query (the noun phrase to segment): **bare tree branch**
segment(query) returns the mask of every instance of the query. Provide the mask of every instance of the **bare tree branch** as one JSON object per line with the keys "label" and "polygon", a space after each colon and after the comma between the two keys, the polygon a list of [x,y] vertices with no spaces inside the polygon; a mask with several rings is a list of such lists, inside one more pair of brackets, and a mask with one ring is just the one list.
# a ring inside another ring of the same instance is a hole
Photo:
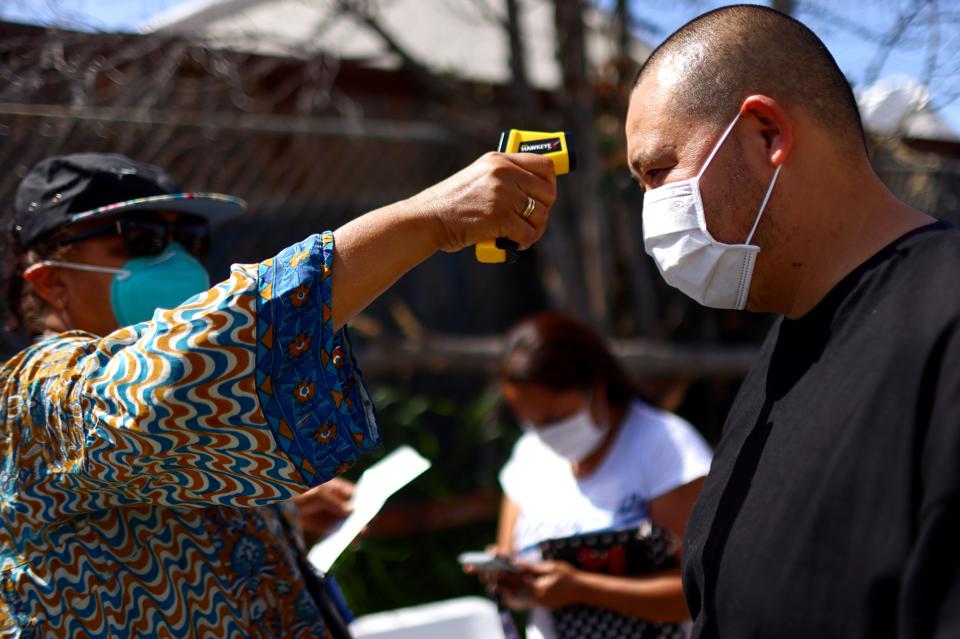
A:
{"label": "bare tree branch", "polygon": [[805,0],[800,6],[804,14],[811,16],[822,22],[843,30],[856,36],[867,42],[876,43],[881,41],[883,34],[872,30],[856,20],[852,20],[822,3]]}
{"label": "bare tree branch", "polygon": [[527,53],[523,36],[521,15],[520,11],[519,0],[505,0],[507,13],[506,20],[503,25],[507,32],[509,47],[509,64],[511,71],[511,88],[521,116],[524,120],[531,120],[534,113],[534,98],[527,74]]}
{"label": "bare tree branch", "polygon": [[930,0],[915,0],[914,4],[906,11],[901,13],[894,25],[883,37],[873,58],[865,73],[865,84],[869,85],[874,83],[878,78],[888,57],[902,39],[906,31],[930,2]]}
{"label": "bare tree branch", "polygon": [[420,62],[386,30],[374,14],[368,3],[361,0],[336,0],[335,4],[341,11],[352,16],[378,36],[387,48],[400,59],[402,65],[416,76],[430,92],[440,99],[451,99],[457,92],[451,84],[429,70]]}
{"label": "bare tree branch", "polygon": [[938,10],[938,5],[936,0],[931,0],[930,5],[930,10],[928,14],[928,27],[929,31],[926,62],[921,81],[924,86],[930,86],[938,68],[940,47],[940,16]]}
{"label": "bare tree branch", "polygon": [[[504,348],[503,337],[493,336],[459,337],[461,336],[423,335],[418,340],[401,340],[379,339],[358,351],[363,362],[365,375],[372,377],[395,370],[400,362],[412,371],[439,373],[443,372],[496,374]],[[706,344],[680,346],[645,340],[613,340],[610,347],[632,374],[638,377],[651,377],[679,374],[695,376],[741,377],[746,373],[756,354],[756,348],[751,346],[724,347]]]}
{"label": "bare tree branch", "polygon": [[563,76],[562,94],[568,118],[577,134],[578,156],[578,171],[570,177],[575,186],[576,210],[581,234],[579,246],[586,282],[590,320],[605,332],[609,330],[609,306],[612,269],[606,211],[598,195],[600,191],[600,158],[595,133],[594,88],[587,75],[586,40],[583,15],[584,7],[582,0],[554,0],[557,41],[557,56]]}
{"label": "bare tree branch", "polygon": [[471,3],[486,20],[503,28],[508,30],[510,21],[509,14],[509,10],[507,17],[500,16],[488,0],[472,0]]}
{"label": "bare tree branch", "polygon": [[791,16],[794,12],[796,7],[796,2],[793,0],[771,0],[771,8]]}

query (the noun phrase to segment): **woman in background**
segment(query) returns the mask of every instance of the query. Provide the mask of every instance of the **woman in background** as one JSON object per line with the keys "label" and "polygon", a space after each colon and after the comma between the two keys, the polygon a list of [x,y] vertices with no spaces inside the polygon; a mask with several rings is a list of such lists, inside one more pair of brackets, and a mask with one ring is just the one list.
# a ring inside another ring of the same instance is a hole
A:
{"label": "woman in background", "polygon": [[656,409],[641,401],[625,370],[594,331],[570,317],[547,313],[528,318],[509,333],[501,380],[504,397],[524,430],[499,478],[504,492],[497,539],[497,552],[521,559],[522,573],[515,575],[500,574],[496,584],[506,604],[517,609],[533,604],[527,638],[555,637],[550,610],[579,603],[662,624],[683,622],[689,618],[683,595],[679,570],[629,577],[587,572],[560,561],[539,561],[538,542],[584,533],[632,528],[648,520],[672,534],[679,549],[687,519],[709,467],[712,455],[705,441],[690,424],[673,414]]}

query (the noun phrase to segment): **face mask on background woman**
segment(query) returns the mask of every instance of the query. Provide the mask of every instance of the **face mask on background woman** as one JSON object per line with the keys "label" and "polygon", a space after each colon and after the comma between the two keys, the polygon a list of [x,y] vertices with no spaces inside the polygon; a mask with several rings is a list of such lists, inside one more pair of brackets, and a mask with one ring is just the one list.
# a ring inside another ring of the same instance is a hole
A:
{"label": "face mask on background woman", "polygon": [[546,445],[559,455],[573,461],[582,461],[598,448],[607,434],[607,426],[596,424],[590,412],[591,400],[587,398],[582,409],[570,416],[542,426],[536,426],[528,422],[523,425],[525,429],[536,434],[541,440]]}

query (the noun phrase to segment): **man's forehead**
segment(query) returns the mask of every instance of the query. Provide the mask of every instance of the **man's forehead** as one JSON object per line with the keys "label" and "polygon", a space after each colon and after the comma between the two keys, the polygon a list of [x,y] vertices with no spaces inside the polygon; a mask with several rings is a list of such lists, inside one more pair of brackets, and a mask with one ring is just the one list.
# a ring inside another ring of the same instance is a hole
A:
{"label": "man's forehead", "polygon": [[676,52],[669,52],[657,60],[652,67],[645,72],[632,94],[626,125],[629,160],[635,164],[645,164],[656,155],[675,148],[689,138],[690,129],[696,124],[684,117],[686,109],[678,108],[684,98],[683,84],[704,53],[702,45],[694,44]]}
{"label": "man's forehead", "polygon": [[674,145],[678,134],[677,123],[671,113],[669,97],[656,87],[647,91],[641,82],[632,95],[625,128],[630,162],[645,164],[649,157],[665,147]]}
{"label": "man's forehead", "polygon": [[701,63],[707,53],[704,44],[696,42],[661,54],[643,74],[632,95],[631,103],[640,98],[646,111],[656,111],[665,109],[672,105],[675,109],[679,100],[684,99],[684,83],[689,82],[691,77],[695,75],[695,67]]}

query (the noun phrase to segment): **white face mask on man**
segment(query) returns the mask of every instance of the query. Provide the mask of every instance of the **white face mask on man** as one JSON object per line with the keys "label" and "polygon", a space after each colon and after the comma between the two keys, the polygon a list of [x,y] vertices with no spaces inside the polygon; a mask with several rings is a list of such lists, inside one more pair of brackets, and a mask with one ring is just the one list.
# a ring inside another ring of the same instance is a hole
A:
{"label": "white face mask on man", "polygon": [[698,181],[740,117],[739,112],[721,136],[695,177],[666,184],[645,193],[642,214],[645,250],[655,261],[665,281],[704,306],[718,308],[742,310],[746,304],[759,247],[750,244],[783,164],[776,168],[750,232],[744,244],[725,244],[713,239],[708,230]]}
{"label": "white face mask on man", "polygon": [[528,422],[523,423],[524,429],[537,435],[543,443],[559,455],[570,460],[578,462],[582,461],[598,448],[607,434],[607,427],[596,424],[590,412],[590,401],[587,400],[585,407],[570,416],[543,426],[536,426]]}

